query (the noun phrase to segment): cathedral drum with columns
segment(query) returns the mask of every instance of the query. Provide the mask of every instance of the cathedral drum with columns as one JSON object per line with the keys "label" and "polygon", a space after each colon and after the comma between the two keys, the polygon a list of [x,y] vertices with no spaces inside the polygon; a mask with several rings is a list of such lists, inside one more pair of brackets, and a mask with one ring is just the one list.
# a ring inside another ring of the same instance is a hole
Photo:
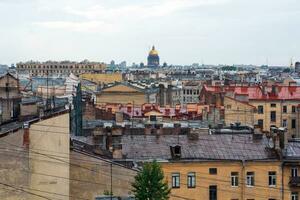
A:
{"label": "cathedral drum with columns", "polygon": [[151,51],[149,52],[148,59],[148,67],[158,67],[159,65],[159,58],[158,53],[154,46],[153,46]]}

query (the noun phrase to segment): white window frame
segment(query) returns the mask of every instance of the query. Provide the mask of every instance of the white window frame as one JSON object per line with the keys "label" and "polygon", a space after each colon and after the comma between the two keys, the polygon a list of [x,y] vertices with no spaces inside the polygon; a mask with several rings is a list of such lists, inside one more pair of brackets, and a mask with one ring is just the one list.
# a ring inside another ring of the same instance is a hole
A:
{"label": "white window frame", "polygon": [[247,173],[246,178],[246,186],[249,187],[254,187],[255,183],[254,181],[256,180],[254,180],[255,174],[256,173],[252,172],[254,174],[248,175]]}
{"label": "white window frame", "polygon": [[298,168],[296,167],[292,167],[291,170],[291,176],[294,177],[298,177]]}
{"label": "white window frame", "polygon": [[291,200],[298,200],[298,192],[292,192],[291,195]]}
{"label": "white window frame", "polygon": [[175,172],[177,173],[172,173],[172,188],[180,188],[180,173],[179,173]]}
{"label": "white window frame", "polygon": [[233,175],[232,173],[231,176],[231,187],[238,187],[239,182],[238,177],[238,173]]}
{"label": "white window frame", "polygon": [[[276,182],[277,182],[276,178],[277,174],[275,171],[270,171],[268,175],[269,188],[270,187],[276,187]],[[272,173],[275,172],[275,174],[269,174]],[[270,182],[271,180],[271,184]]]}
{"label": "white window frame", "polygon": [[196,173],[194,172],[189,172],[187,176],[187,187],[190,188],[196,188]]}

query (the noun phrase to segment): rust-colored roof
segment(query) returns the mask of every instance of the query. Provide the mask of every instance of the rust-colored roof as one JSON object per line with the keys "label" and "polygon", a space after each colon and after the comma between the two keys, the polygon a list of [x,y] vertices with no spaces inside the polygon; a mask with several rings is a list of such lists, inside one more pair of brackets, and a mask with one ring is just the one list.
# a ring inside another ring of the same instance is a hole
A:
{"label": "rust-colored roof", "polygon": [[232,92],[238,95],[248,95],[248,99],[251,100],[300,100],[300,86],[276,86],[278,91],[277,95],[273,93],[272,92],[272,87],[270,86],[264,86],[266,91],[264,95],[263,92],[262,86],[257,85],[253,86],[210,86],[204,85],[203,89],[207,92],[216,93],[220,93],[225,92],[223,93]]}

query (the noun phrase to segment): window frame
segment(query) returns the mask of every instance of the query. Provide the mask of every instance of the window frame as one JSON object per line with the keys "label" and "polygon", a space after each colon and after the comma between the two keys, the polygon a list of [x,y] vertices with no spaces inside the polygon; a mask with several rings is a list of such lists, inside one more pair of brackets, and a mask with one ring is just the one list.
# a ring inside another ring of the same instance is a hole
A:
{"label": "window frame", "polygon": [[296,106],[293,105],[292,108],[292,113],[296,113]]}
{"label": "window frame", "polygon": [[247,171],[249,172],[246,172],[246,186],[249,187],[254,187],[255,185],[255,172],[251,171]]}
{"label": "window frame", "polygon": [[270,106],[272,108],[276,108],[276,103],[271,103]]}
{"label": "window frame", "polygon": [[264,106],[262,105],[258,105],[257,109],[257,113],[260,114],[264,114]]}
{"label": "window frame", "polygon": [[277,175],[276,171],[269,171],[268,173],[268,177],[269,187],[276,187],[277,181]]}
{"label": "window frame", "polygon": [[[298,177],[298,167],[292,167],[291,170],[291,177]],[[295,172],[296,172],[296,173],[295,174]]]}
{"label": "window frame", "polygon": [[[171,185],[173,189],[180,188],[180,173],[178,172],[174,172],[174,174],[173,172],[171,176],[172,178],[172,182],[171,180],[172,185]],[[178,182],[178,186],[177,184]]]}
{"label": "window frame", "polygon": [[299,199],[298,194],[298,192],[291,192],[291,200],[298,200]]}
{"label": "window frame", "polygon": [[282,108],[282,113],[287,113],[287,105],[283,105]]}
{"label": "window frame", "polygon": [[212,175],[217,175],[217,168],[209,168],[209,174]]}
{"label": "window frame", "polygon": [[296,119],[291,119],[291,129],[296,129]]}
{"label": "window frame", "polygon": [[[270,111],[270,122],[273,123],[271,122],[276,123],[277,118],[276,113],[276,111]],[[275,115],[272,115],[273,114]]]}
{"label": "window frame", "polygon": [[231,172],[231,187],[238,187],[239,185],[239,173],[237,172]]}
{"label": "window frame", "polygon": [[194,172],[189,172],[187,175],[187,188],[196,188],[196,173]]}

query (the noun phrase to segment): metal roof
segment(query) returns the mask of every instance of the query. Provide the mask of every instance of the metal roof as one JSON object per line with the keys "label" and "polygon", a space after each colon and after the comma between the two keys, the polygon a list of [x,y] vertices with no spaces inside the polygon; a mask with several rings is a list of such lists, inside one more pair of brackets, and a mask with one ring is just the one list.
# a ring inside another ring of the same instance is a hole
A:
{"label": "metal roof", "polygon": [[194,140],[190,140],[187,135],[162,135],[158,136],[148,135],[135,135],[135,137],[123,135],[122,140],[122,150],[127,159],[147,160],[152,159],[159,159],[168,160],[172,159],[171,155],[170,146],[181,145],[181,160],[257,160],[276,159],[276,155],[266,148],[267,140],[265,137],[257,140],[253,140],[252,135],[235,134],[233,135],[199,135],[199,138]]}

